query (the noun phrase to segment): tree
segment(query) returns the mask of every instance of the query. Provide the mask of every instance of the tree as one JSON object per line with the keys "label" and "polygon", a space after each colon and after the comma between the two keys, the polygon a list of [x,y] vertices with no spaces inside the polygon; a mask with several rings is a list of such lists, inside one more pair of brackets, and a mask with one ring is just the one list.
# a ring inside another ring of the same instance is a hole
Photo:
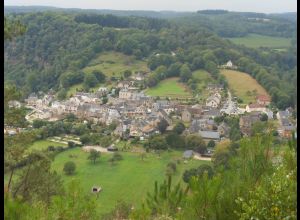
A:
{"label": "tree", "polygon": [[113,156],[107,161],[111,162],[111,166],[112,165],[117,161],[123,160],[123,159],[122,155],[116,152],[113,154]]}
{"label": "tree", "polygon": [[183,64],[180,69],[180,78],[182,82],[186,82],[192,77],[192,73],[188,65],[187,64]]}
{"label": "tree", "polygon": [[181,133],[182,135],[182,133],[185,129],[185,125],[181,122],[179,122],[174,126],[173,131],[180,135]]}
{"label": "tree", "polygon": [[68,141],[68,147],[70,148],[74,148],[75,147],[75,143],[72,141]]}
{"label": "tree", "polygon": [[4,39],[7,40],[12,40],[13,38],[23,34],[26,32],[26,28],[22,23],[21,25],[20,21],[15,20],[7,19],[6,15],[4,18]]}
{"label": "tree", "polygon": [[164,137],[160,135],[154,135],[152,136],[151,136],[145,144],[145,146],[151,148],[149,149],[160,150],[160,149],[164,150],[168,148],[168,145]]}
{"label": "tree", "polygon": [[196,169],[197,168],[192,168],[188,170],[185,170],[182,177],[184,181],[184,182],[189,183],[192,177],[199,177],[201,179],[206,171],[208,178],[212,178],[213,174],[213,169],[210,165],[204,164],[202,165],[201,165]]}
{"label": "tree", "polygon": [[63,171],[64,171],[66,175],[70,175],[74,174],[75,170],[76,170],[76,166],[74,162],[70,161],[69,161],[65,163],[64,166]]}
{"label": "tree", "polygon": [[207,145],[207,148],[214,148],[215,146],[215,142],[212,140],[210,140]]}
{"label": "tree", "polygon": [[260,120],[263,121],[267,121],[268,119],[268,115],[264,113],[260,116]]}
{"label": "tree", "polygon": [[92,73],[96,78],[99,83],[104,83],[106,78],[105,73],[104,75],[101,71],[97,70],[93,70]]}
{"label": "tree", "polygon": [[193,134],[186,136],[186,147],[187,149],[191,149],[196,151],[200,153],[204,153],[206,150],[206,145],[204,141],[200,136]]}
{"label": "tree", "polygon": [[172,148],[176,149],[183,148],[181,149],[185,148],[185,138],[182,136],[181,136],[174,132],[169,133],[171,134],[167,134],[166,138],[165,138],[168,145],[169,146]]}
{"label": "tree", "polygon": [[46,204],[46,206],[49,206],[53,196],[63,193],[62,181],[61,181],[60,177],[56,172],[51,170],[51,161],[47,154],[42,152],[31,152],[27,158],[27,162],[20,171],[19,176],[17,181],[14,185],[11,191],[14,198],[21,196],[23,200],[31,204],[37,200]]}
{"label": "tree", "polygon": [[165,119],[164,119],[160,120],[160,121],[157,126],[158,130],[162,133],[164,133],[165,132],[167,127],[168,127],[169,124],[168,123]]}
{"label": "tree", "polygon": [[168,175],[168,179],[158,186],[158,184],[156,180],[154,186],[154,191],[152,194],[148,193],[147,196],[146,202],[147,206],[155,215],[159,214],[168,215],[174,216],[179,210],[178,207],[181,207],[183,202],[186,197],[188,190],[188,186],[184,191],[181,187],[179,182],[175,187],[172,187],[172,177]]}
{"label": "tree", "polygon": [[94,149],[93,148],[90,152],[89,156],[88,157],[89,160],[93,161],[94,165],[95,164],[96,160],[101,157],[99,156],[101,155],[99,151],[97,151]]}
{"label": "tree", "polygon": [[127,78],[131,76],[132,74],[133,73],[129,70],[125,70],[123,74],[125,79],[126,78]]}
{"label": "tree", "polygon": [[62,90],[61,88],[57,94],[57,98],[60,100],[64,100],[67,96],[67,90],[64,88],[62,88]]}
{"label": "tree", "polygon": [[98,84],[98,80],[94,74],[90,73],[91,74],[85,74],[84,81],[84,86],[87,90],[88,89],[92,87],[94,87]]}

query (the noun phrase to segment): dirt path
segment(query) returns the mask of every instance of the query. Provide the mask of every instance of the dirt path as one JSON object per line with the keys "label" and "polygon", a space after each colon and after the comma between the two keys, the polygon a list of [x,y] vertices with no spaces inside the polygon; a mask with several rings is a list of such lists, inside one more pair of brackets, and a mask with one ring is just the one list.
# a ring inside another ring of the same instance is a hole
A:
{"label": "dirt path", "polygon": [[104,153],[113,153],[109,151],[105,148],[100,146],[85,146],[81,148],[83,149],[83,150],[87,152],[88,152],[93,149],[99,152]]}
{"label": "dirt path", "polygon": [[211,161],[211,158],[207,157],[201,157],[201,155],[195,154],[193,158],[197,160],[200,160]]}

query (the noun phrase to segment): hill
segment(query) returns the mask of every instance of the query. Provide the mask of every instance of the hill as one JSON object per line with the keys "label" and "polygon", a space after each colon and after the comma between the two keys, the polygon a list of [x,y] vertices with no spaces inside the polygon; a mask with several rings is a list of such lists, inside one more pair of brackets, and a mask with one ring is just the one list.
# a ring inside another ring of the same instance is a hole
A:
{"label": "hill", "polygon": [[[242,100],[244,104],[248,104],[250,102],[254,103],[255,101],[256,103],[256,95],[264,95],[269,96],[265,89],[253,78],[248,74],[242,72],[231,70],[221,70],[221,74],[225,76],[228,82],[229,86],[229,88],[232,92],[234,96],[236,96]],[[254,90],[257,91],[253,93]]]}
{"label": "hill", "polygon": [[100,54],[95,58],[88,63],[87,66],[82,69],[84,73],[89,73],[93,71],[94,70],[99,70],[101,71],[108,77],[114,76],[119,77],[122,75],[125,70],[129,70],[133,72],[148,72],[150,71],[145,61],[138,60],[133,56],[129,56],[122,53],[111,51],[107,52],[104,52]]}

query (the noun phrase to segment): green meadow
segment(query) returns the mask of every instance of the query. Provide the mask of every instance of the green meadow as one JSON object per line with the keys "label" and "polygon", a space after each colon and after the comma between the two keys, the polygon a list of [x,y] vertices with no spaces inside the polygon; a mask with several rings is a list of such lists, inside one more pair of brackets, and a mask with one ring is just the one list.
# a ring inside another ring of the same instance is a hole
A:
{"label": "green meadow", "polygon": [[[92,161],[87,160],[88,154],[79,148],[73,148],[75,149],[68,150],[57,155],[51,167],[63,176],[64,184],[68,184],[70,180],[75,179],[79,180],[81,185],[86,192],[90,193],[93,186],[99,186],[103,189],[97,200],[98,201],[99,213],[105,213],[110,211],[118,200],[122,200],[131,203],[134,207],[146,198],[146,193],[153,190],[155,181],[162,182],[165,178],[165,173],[167,164],[172,161],[175,162],[176,159],[181,159],[182,155],[181,151],[164,152],[158,158],[158,155],[153,153],[147,153],[146,159],[142,160],[139,153],[119,152],[123,155],[123,160],[119,161],[112,165],[108,160],[113,155],[110,153],[102,153],[100,158],[94,165]],[[183,185],[182,176],[184,170],[194,167],[197,167],[204,163],[211,163],[206,161],[191,160],[186,164],[182,162],[177,165],[177,170],[173,178],[173,183],[178,183],[180,180]],[[76,173],[71,176],[67,176],[62,172],[65,161],[73,161],[76,165]],[[72,153],[72,159],[70,156]]]}
{"label": "green meadow", "polygon": [[166,97],[175,98],[191,98],[192,96],[189,90],[184,84],[179,82],[179,78],[177,77],[171,77],[173,78],[168,78],[159,82],[155,87],[150,88],[146,90],[146,94],[152,96]]}
{"label": "green meadow", "polygon": [[116,52],[103,52],[96,58],[90,61],[90,62],[83,70],[83,72],[88,73],[93,71],[94,70],[98,70],[102,71],[105,75],[109,77],[114,76],[118,77],[119,76],[126,70],[130,70],[133,72],[139,71],[148,72],[149,70],[145,61],[136,60],[133,56],[129,56],[122,53]]}
{"label": "green meadow", "polygon": [[253,48],[266,47],[277,49],[280,49],[285,48],[290,46],[291,40],[290,38],[277,37],[267,36],[255,34],[250,34],[244,37],[232,38],[226,38],[228,39],[234,43],[237,44],[242,45]]}

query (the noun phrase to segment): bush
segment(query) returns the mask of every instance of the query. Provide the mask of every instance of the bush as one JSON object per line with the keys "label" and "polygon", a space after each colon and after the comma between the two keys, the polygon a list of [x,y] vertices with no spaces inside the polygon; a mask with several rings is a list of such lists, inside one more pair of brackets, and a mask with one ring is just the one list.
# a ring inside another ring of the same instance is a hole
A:
{"label": "bush", "polygon": [[66,175],[70,175],[74,174],[75,170],[76,170],[76,166],[74,162],[70,161],[69,161],[65,163],[64,166],[63,171],[64,171]]}

